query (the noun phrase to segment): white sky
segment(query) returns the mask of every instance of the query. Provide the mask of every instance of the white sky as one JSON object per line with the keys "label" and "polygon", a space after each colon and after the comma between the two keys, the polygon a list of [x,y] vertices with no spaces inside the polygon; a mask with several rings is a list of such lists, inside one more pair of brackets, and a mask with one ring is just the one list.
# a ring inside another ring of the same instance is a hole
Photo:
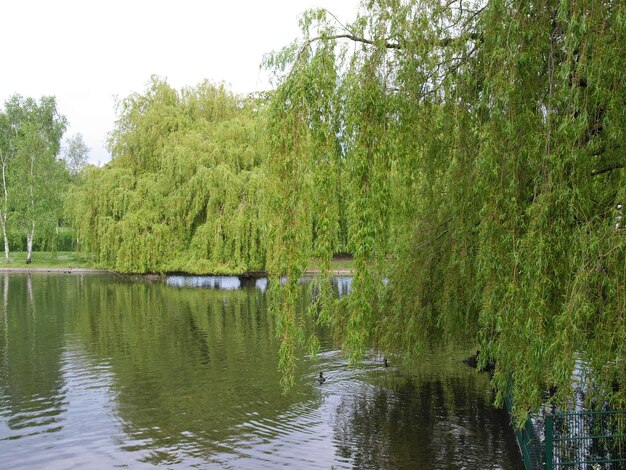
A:
{"label": "white sky", "polygon": [[282,48],[298,36],[298,17],[308,8],[323,7],[334,13],[342,22],[351,22],[356,15],[358,0],[109,0],[0,0],[0,43],[2,47],[2,66],[0,70],[0,103],[15,93],[39,99],[43,95],[56,95],[58,110],[68,118],[70,126],[65,137],[81,132],[90,150],[90,162],[103,164],[111,158],[104,147],[107,134],[114,126],[114,96],[123,98],[134,92],[143,92],[152,73],[164,78],[174,87],[193,86],[205,79],[226,83],[236,94],[268,89],[267,75],[258,69],[264,54]]}

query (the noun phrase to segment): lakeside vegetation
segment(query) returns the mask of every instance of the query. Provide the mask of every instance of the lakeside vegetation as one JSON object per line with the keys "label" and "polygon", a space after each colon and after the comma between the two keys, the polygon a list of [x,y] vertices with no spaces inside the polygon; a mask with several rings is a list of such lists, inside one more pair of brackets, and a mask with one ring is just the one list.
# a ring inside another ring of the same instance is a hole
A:
{"label": "lakeside vegetation", "polygon": [[46,252],[39,252],[37,251],[32,253],[32,262],[26,263],[27,252],[16,251],[12,251],[8,259],[4,258],[0,262],[0,268],[72,268],[95,269],[91,256],[72,251]]}
{"label": "lakeside vegetation", "polygon": [[[317,318],[331,325],[355,361],[369,344],[407,356],[417,355],[434,338],[454,339],[470,333],[480,348],[480,366],[496,363],[492,382],[500,404],[509,392],[513,397],[516,422],[521,424],[546,401],[568,410],[575,401],[577,386],[585,390],[585,406],[626,408],[626,238],[620,208],[626,198],[625,152],[626,85],[621,72],[626,67],[626,6],[621,2],[550,1],[540,2],[502,1],[475,2],[383,1],[364,2],[360,17],[351,25],[341,25],[325,10],[310,12],[301,20],[301,38],[265,61],[277,74],[278,87],[269,106],[270,173],[279,179],[271,223],[277,262],[269,270],[293,280],[275,293],[282,330],[281,366],[288,376],[293,372],[293,346],[304,339],[298,318],[293,315],[297,277],[310,250],[332,255],[338,221],[345,219],[356,269],[350,296],[337,302],[324,295],[330,290],[322,284]],[[343,217],[330,196],[338,184],[347,189]],[[311,244],[311,219],[317,222],[316,243]]]}
{"label": "lakeside vegetation", "polygon": [[[322,274],[316,282],[320,294],[310,312],[320,324],[329,325],[354,362],[369,345],[410,358],[427,348],[431,339],[473,336],[481,351],[479,364],[496,363],[492,381],[499,404],[511,392],[519,425],[544,402],[547,389],[557,390],[548,401],[566,409],[574,400],[573,376],[585,384],[587,405],[626,408],[626,236],[619,207],[626,201],[625,129],[626,7],[623,2],[551,1],[533,2],[493,0],[488,2],[375,0],[363,3],[357,20],[345,26],[325,10],[306,11],[301,20],[301,36],[286,48],[267,57],[264,65],[275,73],[276,90],[243,98],[209,82],[178,90],[154,76],[143,91],[118,102],[118,119],[108,142],[113,159],[101,168],[87,167],[69,184],[62,219],[73,227],[81,250],[91,255],[96,265],[123,272],[237,273],[266,270],[276,282],[270,283],[270,303],[282,344],[278,357],[285,387],[293,384],[296,348],[305,343],[315,350],[317,338],[304,335],[303,319],[296,315],[298,280],[314,258]],[[350,296],[334,300],[330,286],[333,255],[350,252],[355,275]],[[27,236],[30,222],[5,198],[4,209]],[[34,148],[27,139],[12,141],[8,132],[2,155],[28,155],[8,150]],[[38,214],[23,193],[24,214]]]}

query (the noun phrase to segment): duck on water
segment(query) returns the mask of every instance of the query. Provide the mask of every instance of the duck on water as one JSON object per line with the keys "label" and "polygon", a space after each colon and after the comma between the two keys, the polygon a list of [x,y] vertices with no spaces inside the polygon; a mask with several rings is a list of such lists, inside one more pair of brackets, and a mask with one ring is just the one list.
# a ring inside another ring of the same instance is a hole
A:
{"label": "duck on water", "polygon": [[[477,350],[475,355],[470,356],[467,358],[461,361],[470,367],[477,369],[479,362],[480,350]],[[491,374],[495,371],[495,365],[492,361],[488,361],[482,370],[487,372]]]}

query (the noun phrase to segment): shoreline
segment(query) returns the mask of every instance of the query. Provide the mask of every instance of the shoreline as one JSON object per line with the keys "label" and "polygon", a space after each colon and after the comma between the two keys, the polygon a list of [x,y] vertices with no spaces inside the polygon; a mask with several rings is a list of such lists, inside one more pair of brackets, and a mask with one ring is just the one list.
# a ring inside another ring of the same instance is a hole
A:
{"label": "shoreline", "polygon": [[[336,276],[353,276],[354,274],[354,270],[350,269],[338,269],[334,270],[329,270],[329,273]],[[306,276],[315,276],[320,274],[322,270],[314,269],[308,269],[304,271],[303,275]]]}
{"label": "shoreline", "polygon": [[[144,276],[148,277],[159,276],[179,275],[186,276],[226,276],[247,277],[268,278],[267,273],[255,273],[253,277],[250,273],[232,274],[213,274],[207,273],[203,274],[187,273],[166,273],[162,274],[150,273],[122,273],[114,271],[94,268],[64,267],[0,267],[0,273],[43,273],[66,274],[111,274],[127,276]],[[354,275],[354,271],[350,269],[335,269],[328,272],[335,276],[350,276]],[[308,269],[303,272],[303,276],[316,276],[322,272],[317,269]]]}
{"label": "shoreline", "polygon": [[41,273],[78,274],[90,273],[97,274],[102,274],[106,273],[113,274],[117,274],[116,272],[108,270],[91,268],[65,267],[0,267],[0,272],[9,273]]}

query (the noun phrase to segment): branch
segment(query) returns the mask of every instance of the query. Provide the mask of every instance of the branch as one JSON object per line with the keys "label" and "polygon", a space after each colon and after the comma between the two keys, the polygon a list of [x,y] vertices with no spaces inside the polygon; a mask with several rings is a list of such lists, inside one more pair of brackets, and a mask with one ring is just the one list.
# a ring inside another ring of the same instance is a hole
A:
{"label": "branch", "polygon": [[[305,47],[316,41],[332,39],[349,39],[355,42],[359,42],[370,45],[376,45],[378,42],[352,34],[339,34],[337,35],[323,35],[312,38],[306,41]],[[474,40],[481,39],[481,35],[477,33],[471,33],[466,35],[462,35],[458,37],[447,37],[440,40],[439,45],[442,46],[447,46],[460,40],[465,39]],[[385,41],[383,44],[385,48],[399,50],[405,48],[407,43],[401,44],[398,42],[391,42]]]}
{"label": "branch", "polygon": [[615,170],[624,168],[626,165],[622,163],[614,163],[604,168],[596,170],[593,170],[591,174],[594,176],[613,171]]}
{"label": "branch", "polygon": [[[377,44],[372,40],[357,36],[353,34],[340,34],[338,35],[327,35],[319,36],[309,39],[305,44],[305,46],[309,45],[314,42],[326,39],[349,39],[355,42],[359,42],[371,45]],[[385,42],[384,44],[385,48],[392,49],[401,49],[402,47],[400,44],[396,43]]]}
{"label": "branch", "polygon": [[603,145],[597,149],[593,151],[588,155],[592,156],[599,156],[606,152],[607,150],[607,149],[606,145]]}
{"label": "branch", "polygon": [[342,23],[337,17],[336,15],[335,15],[330,11],[324,8],[322,8],[326,13],[333,17],[333,18],[342,28],[350,33],[354,32],[353,31]]}
{"label": "branch", "polygon": [[452,221],[455,217],[453,216],[451,217],[450,217],[446,220],[435,226],[427,227],[429,228],[420,229],[416,230],[416,233],[421,233],[429,231],[438,229]]}

